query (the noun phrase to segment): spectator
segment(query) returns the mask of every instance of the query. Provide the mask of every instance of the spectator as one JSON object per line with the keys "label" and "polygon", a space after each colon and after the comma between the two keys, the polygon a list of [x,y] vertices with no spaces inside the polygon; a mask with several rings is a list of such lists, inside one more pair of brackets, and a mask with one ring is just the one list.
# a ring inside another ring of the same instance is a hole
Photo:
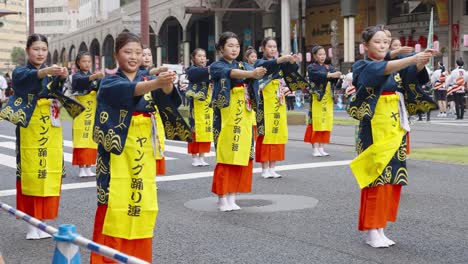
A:
{"label": "spectator", "polygon": [[181,97],[183,107],[188,105],[187,99],[185,95],[185,93],[189,83],[186,73],[185,72],[178,77],[177,86],[179,90],[180,97]]}
{"label": "spectator", "polygon": [[6,100],[5,92],[8,87],[7,81],[0,73],[0,108],[2,105]]}
{"label": "spectator", "polygon": [[[432,92],[432,86],[431,82],[429,82],[422,86],[422,90],[428,94],[431,94]],[[423,118],[423,113],[420,111],[417,112],[418,117],[418,121],[423,121],[422,116]],[[431,112],[429,110],[426,114],[426,122],[430,123],[430,116]]]}
{"label": "spectator", "polygon": [[280,82],[281,88],[286,98],[287,110],[294,110],[295,96],[295,91],[292,91],[287,87],[285,82],[284,79],[281,79]]}

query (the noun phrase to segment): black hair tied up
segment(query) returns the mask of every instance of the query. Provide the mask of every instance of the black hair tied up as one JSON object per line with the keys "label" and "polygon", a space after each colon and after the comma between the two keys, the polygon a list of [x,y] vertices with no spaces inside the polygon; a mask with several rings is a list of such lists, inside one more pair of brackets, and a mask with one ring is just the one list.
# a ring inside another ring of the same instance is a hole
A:
{"label": "black hair tied up", "polygon": [[362,39],[364,43],[368,43],[377,32],[381,31],[385,32],[385,26],[383,25],[379,25],[375,26],[370,26],[365,29],[362,33]]}
{"label": "black hair tied up", "polygon": [[320,49],[324,49],[325,50],[323,46],[319,45],[317,45],[313,47],[312,50],[312,54],[314,55],[318,54],[317,53]]}
{"label": "black hair tied up", "polygon": [[115,44],[115,53],[117,54],[121,48],[122,48],[127,44],[133,42],[139,43],[140,44],[142,49],[143,49],[143,45],[142,45],[140,37],[137,34],[129,32],[124,31],[117,36]]}
{"label": "black hair tied up", "polygon": [[81,70],[79,66],[79,62],[83,56],[90,56],[91,58],[91,53],[87,51],[80,51],[76,57],[75,61],[75,65],[77,69]]}
{"label": "black hair tied up", "polygon": [[221,51],[222,47],[223,49],[228,39],[234,38],[238,40],[239,44],[240,42],[240,40],[236,34],[232,32],[226,31],[228,32],[223,32],[220,37],[217,44],[216,45],[216,50]]}
{"label": "black hair tied up", "polygon": [[460,67],[462,67],[464,64],[464,62],[462,58],[461,57],[456,60],[456,64]]}
{"label": "black hair tied up", "polygon": [[261,45],[264,49],[265,48],[267,43],[271,40],[276,42],[275,38],[271,37],[272,36],[267,36],[269,37],[266,37],[262,40]]}
{"label": "black hair tied up", "polygon": [[29,49],[34,42],[39,41],[45,42],[48,48],[48,42],[47,37],[41,34],[31,34],[28,38],[27,40],[26,49]]}

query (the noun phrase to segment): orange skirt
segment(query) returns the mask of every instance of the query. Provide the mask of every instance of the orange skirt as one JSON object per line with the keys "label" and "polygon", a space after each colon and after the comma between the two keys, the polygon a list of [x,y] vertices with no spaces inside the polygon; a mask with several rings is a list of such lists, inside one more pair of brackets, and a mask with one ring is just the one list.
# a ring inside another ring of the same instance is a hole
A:
{"label": "orange skirt", "polygon": [[84,166],[91,165],[95,165],[96,163],[97,155],[97,151],[96,149],[84,148],[74,148],[73,150],[73,154],[72,165]]}
{"label": "orange skirt", "polygon": [[285,159],[285,144],[263,144],[263,142],[264,136],[259,136],[257,139],[255,147],[255,161],[258,162],[279,161],[281,161]]}
{"label": "orange skirt", "polygon": [[[129,255],[139,258],[148,262],[152,264],[152,238],[129,240],[126,239],[113,237],[102,234],[103,225],[107,209],[107,205],[99,205],[96,211],[93,236],[93,241],[103,245],[105,245]],[[113,260],[92,252],[91,255],[91,259],[90,263],[94,264],[111,263],[119,263]]]}
{"label": "orange skirt", "polygon": [[363,188],[361,191],[361,200],[359,212],[359,220],[358,229],[361,231],[365,231],[370,229],[385,228],[388,221],[392,222],[396,221],[402,186],[400,185],[387,184],[374,187]]}
{"label": "orange skirt", "polygon": [[212,187],[212,192],[218,195],[224,195],[228,193],[247,193],[251,192],[252,186],[253,160],[250,160],[247,166],[234,165],[219,163],[217,163],[214,172]]}
{"label": "orange skirt", "polygon": [[163,158],[159,160],[156,160],[156,175],[161,175],[159,176],[165,175],[165,158]]}
{"label": "orange skirt", "polygon": [[313,128],[312,124],[309,124],[307,127],[304,138],[304,142],[307,142],[312,144],[317,143],[322,143],[329,144],[330,142],[330,138],[331,132],[329,131],[314,131]]}
{"label": "orange skirt", "polygon": [[41,197],[25,195],[22,194],[21,181],[17,179],[16,186],[17,193],[16,197],[17,209],[35,218],[42,220],[49,220],[57,218],[59,206],[60,196]]}
{"label": "orange skirt", "polygon": [[188,154],[194,154],[205,153],[209,153],[211,149],[211,142],[196,142],[196,136],[194,132],[192,134],[193,141],[192,142],[188,142]]}
{"label": "orange skirt", "polygon": [[258,136],[257,127],[256,125],[253,125],[253,129],[254,141],[257,141]]}
{"label": "orange skirt", "polygon": [[406,135],[406,154],[409,155],[410,153],[410,132],[407,132]]}

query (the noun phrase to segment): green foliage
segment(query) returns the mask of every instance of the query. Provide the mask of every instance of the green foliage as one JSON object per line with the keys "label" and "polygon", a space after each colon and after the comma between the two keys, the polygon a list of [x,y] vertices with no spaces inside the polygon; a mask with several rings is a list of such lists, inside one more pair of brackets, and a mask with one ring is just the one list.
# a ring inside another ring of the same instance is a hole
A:
{"label": "green foliage", "polygon": [[11,59],[12,63],[17,65],[19,66],[23,66],[25,65],[26,57],[26,53],[24,49],[19,47],[14,47],[12,51],[11,52]]}

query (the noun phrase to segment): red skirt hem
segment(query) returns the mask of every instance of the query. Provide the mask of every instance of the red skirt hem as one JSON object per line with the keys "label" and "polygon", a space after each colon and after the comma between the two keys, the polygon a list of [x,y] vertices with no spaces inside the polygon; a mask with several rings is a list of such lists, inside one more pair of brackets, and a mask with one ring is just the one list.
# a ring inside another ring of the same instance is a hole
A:
{"label": "red skirt hem", "polygon": [[195,133],[192,133],[193,142],[188,142],[188,154],[194,154],[205,153],[209,153],[211,149],[211,142],[196,142],[196,137]]}
{"label": "red skirt hem", "polygon": [[21,180],[16,180],[16,187],[17,193],[16,197],[17,209],[35,218],[42,220],[51,220],[57,218],[59,208],[60,196],[40,197],[36,196],[22,195]]}
{"label": "red skirt hem", "polygon": [[255,154],[255,161],[258,162],[279,161],[281,161],[285,159],[285,144],[263,144],[264,136],[259,136],[257,139],[255,149],[256,147]]}
{"label": "red skirt hem", "polygon": [[402,187],[402,185],[388,184],[373,187],[363,188],[361,191],[361,200],[359,212],[359,217],[358,230],[365,231],[370,229],[385,228],[388,221],[389,222],[395,222],[397,218],[397,214],[399,205]]}
{"label": "red skirt hem", "polygon": [[156,160],[156,175],[162,176],[165,175],[166,168],[165,163],[165,158],[163,158],[159,160]]}
{"label": "red skirt hem", "polygon": [[251,192],[252,186],[253,163],[252,159],[247,166],[233,165],[229,164],[217,163],[214,172],[212,187],[212,192],[218,195],[224,195],[228,193],[247,193]]}
{"label": "red skirt hem", "polygon": [[320,143],[329,144],[330,142],[331,131],[314,131],[313,128],[312,124],[309,124],[306,129],[306,130],[304,138],[304,142],[307,142],[312,144],[315,143]]}
{"label": "red skirt hem", "polygon": [[74,148],[73,150],[73,154],[72,165],[83,166],[95,165],[96,163],[97,155],[97,151],[96,149],[86,148]]}
{"label": "red skirt hem", "polygon": [[[103,234],[102,231],[105,217],[107,209],[107,205],[99,205],[96,210],[95,221],[94,226],[93,237],[93,241],[112,248],[122,252],[129,255],[139,258],[148,262],[152,264],[152,238],[138,239],[130,240],[108,236]],[[94,264],[111,263],[120,263],[113,260],[92,252],[91,254],[90,263]]]}

